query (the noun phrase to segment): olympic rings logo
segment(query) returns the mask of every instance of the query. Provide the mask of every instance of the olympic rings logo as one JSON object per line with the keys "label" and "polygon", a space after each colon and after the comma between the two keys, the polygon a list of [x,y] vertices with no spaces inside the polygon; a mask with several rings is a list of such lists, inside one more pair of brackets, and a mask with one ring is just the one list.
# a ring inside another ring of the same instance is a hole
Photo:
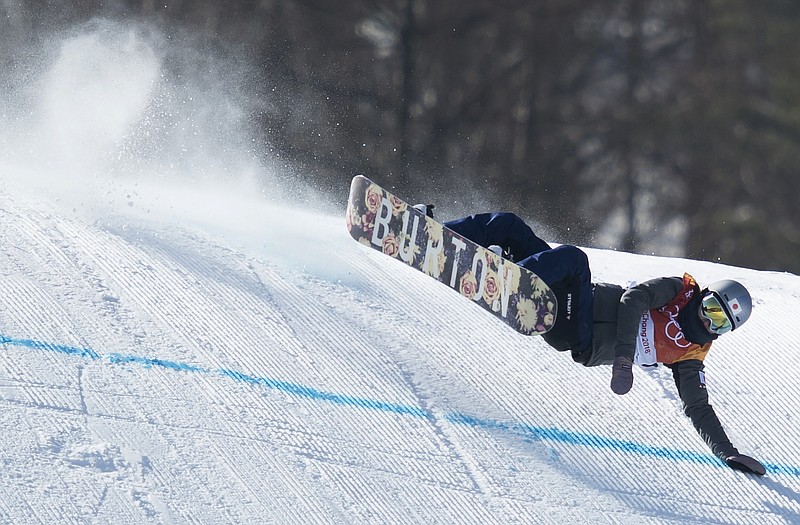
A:
{"label": "olympic rings logo", "polygon": [[681,348],[687,348],[693,344],[686,339],[679,324],[677,323],[676,319],[680,310],[677,305],[673,305],[674,312],[667,312],[671,320],[665,325],[664,331],[666,336],[677,346]]}

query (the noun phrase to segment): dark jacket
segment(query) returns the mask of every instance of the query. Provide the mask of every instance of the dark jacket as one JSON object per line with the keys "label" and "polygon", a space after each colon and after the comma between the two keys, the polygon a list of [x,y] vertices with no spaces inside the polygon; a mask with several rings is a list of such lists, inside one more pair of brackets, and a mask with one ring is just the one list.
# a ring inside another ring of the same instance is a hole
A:
{"label": "dark jacket", "polygon": [[[644,312],[661,307],[673,300],[683,286],[683,279],[676,277],[651,280],[628,289],[612,284],[598,283],[594,286],[593,303],[593,338],[592,351],[572,356],[575,360],[587,366],[611,364],[617,355],[626,355],[632,358],[634,354],[639,323]],[[707,443],[715,455],[723,459],[738,452],[729,440],[709,401],[705,383],[703,361],[692,359],[669,364],[685,412],[700,435]],[[693,301],[686,306],[686,315],[679,317],[679,321],[688,339],[699,344],[704,344],[715,337],[706,332],[696,315],[697,303]]]}

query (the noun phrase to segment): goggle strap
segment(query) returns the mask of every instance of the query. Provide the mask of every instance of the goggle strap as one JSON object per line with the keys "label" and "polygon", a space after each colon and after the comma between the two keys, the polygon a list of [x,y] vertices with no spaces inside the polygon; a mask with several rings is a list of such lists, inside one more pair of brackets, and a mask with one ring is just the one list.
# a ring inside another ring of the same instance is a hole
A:
{"label": "goggle strap", "polygon": [[729,308],[726,301],[718,294],[712,291],[711,293],[715,298],[722,308],[731,325],[732,329],[735,326],[734,321],[735,318]]}

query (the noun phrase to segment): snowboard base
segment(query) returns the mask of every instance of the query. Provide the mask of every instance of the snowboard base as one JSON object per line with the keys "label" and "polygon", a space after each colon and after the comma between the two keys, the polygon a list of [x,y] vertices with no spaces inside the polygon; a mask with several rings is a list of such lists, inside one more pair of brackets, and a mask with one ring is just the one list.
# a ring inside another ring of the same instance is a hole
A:
{"label": "snowboard base", "polygon": [[557,301],[551,289],[534,273],[507,260],[458,234],[414,208],[360,174],[352,180],[346,218],[348,231],[355,240],[408,265],[453,289],[469,300],[488,311],[522,334],[529,335],[546,333],[556,323]]}

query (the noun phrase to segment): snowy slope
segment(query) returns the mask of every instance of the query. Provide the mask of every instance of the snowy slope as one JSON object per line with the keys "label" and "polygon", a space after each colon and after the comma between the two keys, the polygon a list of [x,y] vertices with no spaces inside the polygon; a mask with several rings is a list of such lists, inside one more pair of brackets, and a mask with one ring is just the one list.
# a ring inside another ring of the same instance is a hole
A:
{"label": "snowy slope", "polygon": [[[796,370],[800,279],[794,275],[760,272],[701,262],[589,250],[596,279],[617,282],[690,272],[701,282],[730,276],[750,287],[757,306],[748,325],[720,340],[708,359],[711,399],[736,446],[768,464],[768,475],[761,479],[733,472],[714,459],[682,413],[667,371],[637,372],[634,391],[620,399],[608,389],[609,368],[582,369],[538,339],[521,336],[442,285],[350,240],[342,218],[277,207],[234,193],[184,189],[183,198],[160,208],[145,196],[88,216],[13,184],[0,193],[0,486],[0,523],[800,523],[800,444]],[[196,210],[236,210],[225,217]]]}
{"label": "snowy slope", "polygon": [[303,176],[282,163],[265,167],[259,159],[267,147],[247,134],[246,115],[270,110],[268,101],[251,101],[239,85],[241,64],[218,64],[207,48],[191,50],[191,39],[161,34],[157,27],[102,20],[42,37],[42,49],[22,48],[0,87],[0,370],[0,523],[518,523],[523,524],[800,523],[800,444],[797,371],[800,278],[700,262],[588,250],[596,279],[622,283],[689,271],[703,284],[724,277],[739,279],[751,289],[757,306],[750,322],[719,341],[707,361],[711,399],[736,446],[768,464],[768,475],[761,479],[731,471],[714,458],[684,416],[667,370],[637,371],[633,392],[620,398],[608,388],[610,369],[582,369],[535,337],[525,338],[440,284],[352,241],[345,230],[343,205],[326,214],[269,204],[290,195],[294,202],[343,202],[349,188],[320,198],[302,186]]}

